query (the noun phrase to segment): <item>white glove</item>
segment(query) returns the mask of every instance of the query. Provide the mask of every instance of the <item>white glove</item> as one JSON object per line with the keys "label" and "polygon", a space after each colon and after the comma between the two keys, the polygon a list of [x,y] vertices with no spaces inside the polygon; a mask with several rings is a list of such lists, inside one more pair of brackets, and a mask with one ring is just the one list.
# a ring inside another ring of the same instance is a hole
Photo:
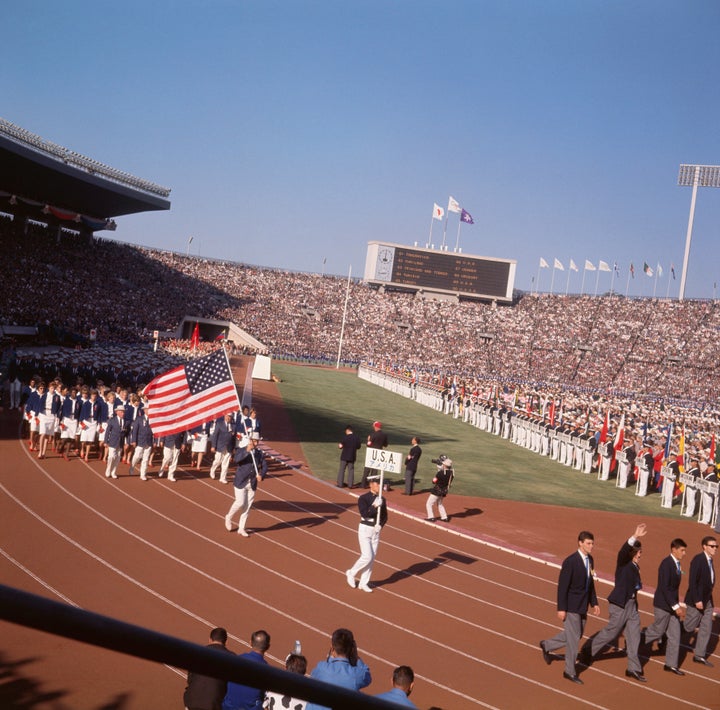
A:
{"label": "white glove", "polygon": [[383,526],[379,525],[380,524],[374,526],[374,530],[377,534],[378,533],[381,531],[382,527]]}
{"label": "white glove", "polygon": [[380,497],[376,497],[372,504],[373,507],[375,508],[379,508],[382,504],[382,500]]}

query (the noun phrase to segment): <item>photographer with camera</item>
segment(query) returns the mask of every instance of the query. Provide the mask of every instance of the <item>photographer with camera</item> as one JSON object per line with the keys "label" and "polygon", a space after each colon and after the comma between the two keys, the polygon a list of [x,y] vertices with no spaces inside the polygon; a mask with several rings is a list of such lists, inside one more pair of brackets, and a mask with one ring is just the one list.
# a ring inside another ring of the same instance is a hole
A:
{"label": "photographer with camera", "polygon": [[437,503],[438,512],[441,520],[446,523],[449,519],[444,504],[444,499],[448,493],[454,477],[454,471],[452,467],[452,460],[445,455],[441,455],[436,459],[431,459],[432,463],[437,464],[437,471],[433,479],[434,486],[428,498],[426,505],[427,520],[433,523],[436,519],[434,516],[434,507]]}

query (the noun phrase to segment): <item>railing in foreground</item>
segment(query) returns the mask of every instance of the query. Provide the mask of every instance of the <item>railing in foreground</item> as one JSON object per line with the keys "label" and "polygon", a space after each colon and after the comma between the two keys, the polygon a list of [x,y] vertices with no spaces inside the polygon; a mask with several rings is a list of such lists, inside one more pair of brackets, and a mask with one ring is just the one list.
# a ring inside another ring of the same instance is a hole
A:
{"label": "railing in foreground", "polygon": [[0,619],[17,624],[141,658],[215,677],[294,696],[340,710],[392,710],[399,705],[302,676],[250,661],[105,616],[79,609],[4,585],[0,585]]}

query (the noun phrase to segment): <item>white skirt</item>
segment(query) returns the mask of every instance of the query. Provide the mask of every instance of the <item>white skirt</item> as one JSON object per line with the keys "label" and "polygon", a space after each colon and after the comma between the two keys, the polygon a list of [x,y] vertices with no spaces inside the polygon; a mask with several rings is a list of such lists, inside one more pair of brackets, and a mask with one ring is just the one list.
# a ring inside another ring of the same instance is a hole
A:
{"label": "white skirt", "polygon": [[208,436],[204,434],[198,437],[197,439],[193,437],[192,440],[192,445],[191,449],[193,453],[205,453],[207,450]]}
{"label": "white skirt", "polygon": [[71,417],[63,417],[62,422],[61,435],[61,439],[73,439],[76,437],[78,424],[77,420]]}
{"label": "white skirt", "polygon": [[38,430],[41,435],[52,436],[54,435],[57,421],[55,416],[42,413],[39,416],[39,425]]}
{"label": "white skirt", "polygon": [[92,422],[84,421],[85,428],[81,428],[81,436],[80,438],[81,442],[89,443],[93,443],[95,440],[97,432],[97,422]]}

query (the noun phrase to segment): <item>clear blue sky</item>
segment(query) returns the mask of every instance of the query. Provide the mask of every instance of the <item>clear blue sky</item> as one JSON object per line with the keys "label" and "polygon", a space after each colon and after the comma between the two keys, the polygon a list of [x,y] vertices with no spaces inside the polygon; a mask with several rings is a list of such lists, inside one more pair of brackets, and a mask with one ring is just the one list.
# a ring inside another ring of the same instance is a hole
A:
{"label": "clear blue sky", "polygon": [[[677,296],[692,188],[676,186],[679,163],[720,164],[720,3],[716,0],[307,0],[169,0],[106,2],[28,0],[3,7],[0,52],[4,92],[0,116],[54,142],[172,189],[171,211],[119,218],[116,239],[184,252],[192,234],[191,253],[299,270],[362,276],[367,242],[376,239],[408,244],[427,241],[433,202],[446,207],[450,194],[473,215],[475,225],[462,227],[460,244],[465,252],[518,260],[516,288],[530,289],[541,257],[550,263],[618,262],[620,274],[613,287],[624,294],[630,261],[636,266],[629,293],[665,296],[672,261],[678,276],[669,293]],[[686,296],[711,298],[715,281],[719,284],[720,188],[699,190]],[[642,262],[665,271],[657,284],[642,273]],[[568,271],[555,273],[554,292],[564,291]],[[447,240],[454,246],[458,215],[451,215]],[[540,290],[550,289],[551,269],[540,272]],[[583,270],[571,275],[570,290],[579,292]],[[584,292],[594,292],[596,274],[587,272]],[[609,289],[610,274],[602,273],[598,292]],[[434,242],[441,240],[441,223],[435,222]]]}

